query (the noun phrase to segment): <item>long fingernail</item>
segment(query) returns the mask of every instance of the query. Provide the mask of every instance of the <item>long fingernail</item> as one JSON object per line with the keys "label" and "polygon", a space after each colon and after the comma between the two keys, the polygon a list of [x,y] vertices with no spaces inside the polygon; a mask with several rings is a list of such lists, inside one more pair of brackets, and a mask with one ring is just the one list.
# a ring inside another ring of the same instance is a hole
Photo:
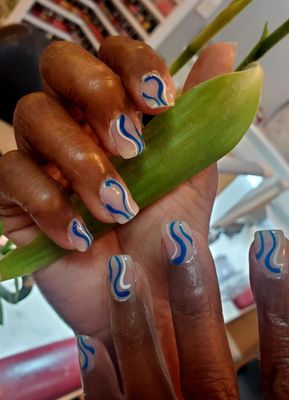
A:
{"label": "long fingernail", "polygon": [[129,255],[116,255],[109,258],[108,265],[109,283],[110,281],[111,292],[114,299],[121,302],[129,299],[132,293],[135,282],[135,276],[134,263],[132,259]]}
{"label": "long fingernail", "polygon": [[67,230],[67,234],[69,241],[74,247],[75,249],[79,251],[84,252],[90,247],[93,241],[93,238],[91,234],[83,222],[75,218],[69,224]]}
{"label": "long fingernail", "polygon": [[168,258],[170,263],[174,265],[179,265],[189,263],[197,253],[196,244],[192,236],[192,233],[188,225],[183,221],[177,220],[179,221],[172,221],[168,223],[164,226],[163,235],[163,239]]}
{"label": "long fingernail", "polygon": [[273,277],[273,276],[277,277],[283,274],[287,268],[286,264],[287,260],[287,256],[286,252],[287,246],[287,242],[282,230],[265,230],[261,231],[257,231],[254,236],[254,240],[253,245],[254,247],[256,260],[258,264],[262,271],[268,273]]}
{"label": "long fingernail", "polygon": [[147,106],[153,109],[164,107],[169,107],[174,105],[175,103],[173,94],[167,86],[165,82],[158,74],[154,73],[148,73],[142,77],[140,85],[140,93]]}
{"label": "long fingernail", "polygon": [[77,343],[79,362],[82,372],[86,373],[90,371],[94,368],[96,360],[96,350],[94,346],[94,340],[92,337],[85,335],[78,335],[77,338]]}
{"label": "long fingernail", "polygon": [[118,152],[123,158],[128,159],[136,156],[142,153],[145,147],[143,139],[139,129],[137,127],[131,118],[125,114],[121,112],[112,122],[110,128],[110,133],[114,146]]}
{"label": "long fingernail", "polygon": [[139,208],[133,199],[126,187],[116,180],[117,179],[109,178],[103,182],[100,192],[100,198],[104,206],[114,219],[117,223],[123,224],[131,220],[139,212]]}

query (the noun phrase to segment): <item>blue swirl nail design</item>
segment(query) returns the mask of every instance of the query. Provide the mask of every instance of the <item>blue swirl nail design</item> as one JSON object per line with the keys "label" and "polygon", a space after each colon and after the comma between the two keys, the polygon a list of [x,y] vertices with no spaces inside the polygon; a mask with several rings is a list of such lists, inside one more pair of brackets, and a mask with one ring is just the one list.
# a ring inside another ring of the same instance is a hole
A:
{"label": "blue swirl nail design", "polygon": [[92,244],[93,240],[93,238],[89,231],[88,230],[85,225],[80,222],[76,220],[74,220],[72,224],[72,231],[74,235],[83,240],[84,240],[88,247]]}
{"label": "blue swirl nail design", "polygon": [[134,123],[132,123],[134,127],[134,132],[130,133],[126,127],[126,122],[127,116],[126,118],[125,114],[120,114],[120,115],[117,121],[117,130],[120,136],[129,141],[135,148],[136,154],[138,155],[142,153],[145,147],[144,142],[142,136]]}
{"label": "blue swirl nail design", "polygon": [[185,222],[181,221],[172,221],[166,225],[165,234],[165,241],[166,247],[171,263],[175,265],[178,265],[186,263],[191,260],[195,253],[195,247],[190,228],[188,226]]}
{"label": "blue swirl nail design", "polygon": [[117,222],[121,223],[125,223],[132,219],[136,215],[138,211],[138,207],[122,184],[121,184],[116,180],[112,178],[104,180],[103,186],[100,193],[100,196],[105,208],[107,209]]}
{"label": "blue swirl nail design", "polygon": [[255,254],[257,260],[260,261],[263,259],[263,264],[267,270],[275,274],[281,274],[284,264],[283,262],[278,262],[278,257],[282,256],[281,251],[281,247],[282,243],[280,235],[284,236],[280,230],[279,232],[272,230],[266,231],[260,231],[256,232],[255,237],[255,243],[259,244],[258,250]]}
{"label": "blue swirl nail design", "polygon": [[[169,104],[166,97],[166,86],[162,78],[155,74],[150,73],[144,76],[141,83],[141,93],[147,104],[150,108],[167,107]],[[147,85],[153,83],[154,84],[149,86]]]}
{"label": "blue swirl nail design", "polygon": [[79,358],[79,361],[81,369],[86,372],[90,371],[94,366],[95,364],[95,354],[96,352],[94,347],[93,346],[92,340],[93,339],[88,336],[83,335],[79,335],[78,337],[77,335],[77,342]]}
{"label": "blue swirl nail design", "polygon": [[[131,293],[132,284],[134,278],[133,263],[131,256],[116,255],[109,258],[108,264],[109,280],[111,284],[111,288],[113,296],[116,300],[121,301],[125,301],[130,297]],[[130,283],[124,283],[124,277],[128,281],[132,282]]]}
{"label": "blue swirl nail design", "polygon": [[70,223],[67,230],[68,238],[70,242],[74,247],[76,249],[80,251],[86,251],[91,245],[93,241],[93,238],[91,234],[88,230],[84,223],[77,219],[73,219]]}

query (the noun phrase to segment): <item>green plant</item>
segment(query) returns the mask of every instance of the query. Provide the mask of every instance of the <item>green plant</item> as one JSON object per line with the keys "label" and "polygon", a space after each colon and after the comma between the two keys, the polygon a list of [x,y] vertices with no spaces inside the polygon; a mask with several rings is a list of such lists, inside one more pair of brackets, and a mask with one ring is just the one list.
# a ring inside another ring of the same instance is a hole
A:
{"label": "green plant", "polygon": [[[0,325],[2,325],[4,320],[3,311],[3,300],[11,304],[15,304],[21,301],[27,297],[30,293],[32,289],[33,285],[33,279],[29,276],[24,277],[20,278],[14,278],[15,291],[13,292],[7,289],[4,285],[0,283]],[[6,244],[0,249],[0,256],[4,256],[10,252],[13,248],[13,244],[11,240],[8,240]],[[3,227],[0,221],[0,237],[3,233]],[[18,282],[22,280],[22,283]]]}
{"label": "green plant", "polygon": [[[205,82],[188,91],[177,99],[175,107],[156,117],[146,126],[143,133],[146,144],[146,151],[136,159],[128,160],[113,158],[112,162],[123,178],[139,206],[143,208],[171,190],[194,174],[205,168],[226,154],[238,143],[249,127],[256,113],[259,104],[263,75],[261,66],[255,62],[247,69],[218,77]],[[43,234],[39,234],[33,242],[12,252],[0,262],[0,270],[2,280],[30,273],[53,262],[65,254],[65,250],[60,248]],[[89,230],[97,237],[113,227],[95,220],[75,195],[73,199]]]}
{"label": "green plant", "polygon": [[[151,122],[146,126],[143,133],[146,141],[146,151],[140,156],[132,160],[124,160],[117,158],[113,158],[113,163],[125,181],[137,203],[143,208],[174,188],[179,184],[216,161],[231,150],[239,141],[246,132],[252,122],[258,107],[262,88],[262,69],[258,63],[250,63],[259,58],[288,33],[289,25],[288,21],[269,36],[266,26],[258,43],[245,59],[236,72],[215,78],[201,84],[179,97],[174,107],[166,112],[153,118]],[[13,251],[0,261],[0,281],[31,273],[55,261],[67,252],[58,246],[43,234],[39,234],[34,241],[27,245]],[[171,68],[171,73],[175,72],[185,64],[191,56],[197,53],[201,47],[252,0],[233,0],[216,18],[210,25],[201,32],[197,36],[177,59]],[[77,197],[73,195],[73,202],[85,221],[90,231],[98,237],[115,225],[104,224],[95,220]]]}

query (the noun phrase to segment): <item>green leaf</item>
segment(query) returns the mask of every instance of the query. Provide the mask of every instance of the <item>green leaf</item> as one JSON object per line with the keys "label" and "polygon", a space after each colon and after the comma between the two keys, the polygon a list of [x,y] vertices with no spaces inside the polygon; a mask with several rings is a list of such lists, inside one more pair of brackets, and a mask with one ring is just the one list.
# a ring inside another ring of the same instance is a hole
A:
{"label": "green leaf", "polygon": [[8,240],[6,244],[3,247],[0,252],[1,252],[1,254],[5,255],[7,254],[12,250],[13,246],[13,242],[10,240]]}
{"label": "green leaf", "polygon": [[[263,77],[262,69],[259,64],[255,63],[246,70],[225,75],[207,81],[188,91],[177,100],[175,107],[156,117],[145,127],[144,134],[146,149],[144,153],[138,157],[130,160],[113,159],[114,164],[128,186],[137,203],[142,209],[172,190],[178,185],[216,161],[230,151],[237,144],[248,129],[253,120],[259,104]],[[43,234],[39,234],[32,243],[11,252],[0,261],[0,278],[4,280],[31,273],[54,262],[66,253]],[[96,221],[84,207],[78,199],[74,197],[74,201],[88,226],[96,238],[114,226]]]}
{"label": "green leaf", "polygon": [[239,71],[243,70],[249,64],[258,60],[262,57],[272,48],[277,44],[285,37],[289,34],[289,18],[284,23],[279,26],[276,30],[269,34],[268,27],[268,23],[265,24],[261,38],[237,68],[236,70]]}
{"label": "green leaf", "polygon": [[3,303],[0,297],[0,325],[3,325],[4,321],[4,314],[3,307]]}

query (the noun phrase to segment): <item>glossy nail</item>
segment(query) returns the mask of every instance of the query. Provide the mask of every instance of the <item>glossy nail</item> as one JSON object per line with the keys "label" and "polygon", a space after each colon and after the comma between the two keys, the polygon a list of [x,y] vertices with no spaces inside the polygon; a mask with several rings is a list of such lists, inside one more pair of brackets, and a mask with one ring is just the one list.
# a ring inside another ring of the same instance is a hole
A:
{"label": "glossy nail", "polygon": [[94,344],[94,340],[92,337],[84,335],[78,335],[77,338],[77,343],[79,362],[82,372],[86,373],[90,371],[94,368],[96,360],[96,350]]}
{"label": "glossy nail", "polygon": [[195,242],[192,236],[192,233],[188,225],[183,221],[177,220],[179,221],[172,221],[168,223],[164,226],[163,235],[163,239],[168,259],[171,264],[176,265],[186,264],[190,262],[197,253],[196,246]]}
{"label": "glossy nail", "polygon": [[165,82],[158,74],[154,73],[148,73],[142,77],[140,85],[140,93],[146,104],[149,108],[154,109],[164,107],[169,107],[175,104],[173,92],[172,94]]}
{"label": "glossy nail", "polygon": [[135,281],[135,276],[134,263],[132,259],[129,255],[116,255],[109,258],[108,264],[108,268],[109,280],[111,289],[111,293],[114,299],[121,302],[129,299],[132,293],[133,288]]}
{"label": "glossy nail", "polygon": [[123,113],[121,113],[115,117],[110,126],[110,133],[112,141],[114,146],[118,152],[123,158],[128,159],[136,156],[142,153],[145,147],[144,142],[142,136],[140,132],[140,127],[138,128],[130,117]]}
{"label": "glossy nail", "polygon": [[100,192],[100,198],[106,210],[109,212],[116,222],[123,224],[131,220],[138,213],[139,209],[137,205],[132,198],[127,188],[122,184],[115,179],[111,178],[107,178],[103,183]]}
{"label": "glossy nail", "polygon": [[283,274],[287,268],[286,264],[287,262],[287,242],[282,230],[264,230],[262,231],[257,231],[254,236],[254,240],[253,244],[255,252],[256,261],[263,272],[269,273],[269,275],[277,277]]}
{"label": "glossy nail", "polygon": [[77,219],[73,219],[68,225],[67,234],[69,241],[74,247],[75,249],[79,251],[84,252],[90,247],[93,241],[93,238],[91,234],[87,228],[84,223]]}

